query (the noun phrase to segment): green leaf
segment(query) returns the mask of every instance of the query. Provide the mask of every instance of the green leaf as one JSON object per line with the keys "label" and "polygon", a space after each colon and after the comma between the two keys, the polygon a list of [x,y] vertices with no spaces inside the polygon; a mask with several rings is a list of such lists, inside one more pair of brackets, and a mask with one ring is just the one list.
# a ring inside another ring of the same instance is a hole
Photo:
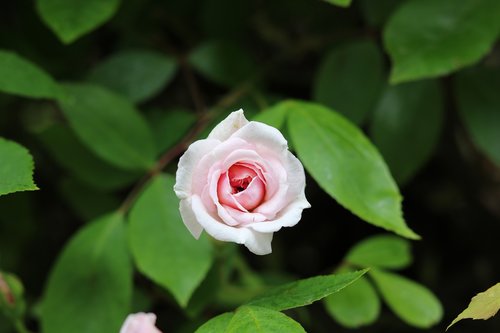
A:
{"label": "green leaf", "polygon": [[467,308],[455,318],[452,322],[447,328],[446,331],[453,325],[457,322],[463,319],[470,318],[475,320],[480,319],[486,320],[492,317],[499,311],[500,307],[500,283],[498,283],[487,290],[478,294],[472,298]]}
{"label": "green leaf", "polygon": [[221,85],[231,87],[253,76],[257,71],[256,65],[248,53],[239,45],[232,42],[224,41],[214,41],[207,41],[198,46],[189,56],[189,61],[194,68],[209,79]]}
{"label": "green leaf", "polygon": [[444,107],[440,88],[437,81],[421,81],[388,87],[382,97],[376,109],[371,126],[371,131],[374,143],[379,149],[398,183],[403,184],[409,180],[427,161],[431,157],[439,138],[443,124]]}
{"label": "green leaf", "polygon": [[248,303],[248,305],[258,306],[280,311],[303,306],[308,305],[341,290],[355,281],[365,274],[369,270],[365,269],[359,271],[341,274],[335,274],[322,276],[318,276],[289,283],[282,286],[276,287],[269,290],[262,295],[255,298]]}
{"label": "green leaf", "polygon": [[412,260],[410,245],[408,241],[392,235],[376,235],[362,241],[357,244],[350,250],[345,259],[348,263],[365,267],[376,267],[396,269],[402,269],[410,265]]}
{"label": "green leaf", "polygon": [[376,321],[380,313],[380,299],[372,285],[365,277],[361,277],[357,281],[338,292],[327,297],[323,300],[327,311],[332,317],[343,326],[349,328],[357,328],[371,324]]}
{"label": "green leaf", "polygon": [[281,104],[283,108],[289,109],[289,129],[293,144],[301,160],[307,170],[323,189],[345,207],[364,220],[375,225],[394,232],[408,238],[417,239],[420,237],[406,226],[402,213],[401,203],[402,199],[397,186],[391,176],[385,163],[377,150],[359,129],[339,114],[317,104],[299,101],[288,101]]}
{"label": "green leaf", "polygon": [[329,52],[322,61],[317,72],[313,88],[314,100],[338,111],[357,124],[363,123],[367,116],[374,108],[383,87],[384,80],[382,55],[375,43],[369,40],[359,40],[344,45]]}
{"label": "green leaf", "polygon": [[3,195],[19,191],[24,191],[37,190],[38,188],[33,181],[33,175],[34,163],[29,151],[22,146],[12,141],[6,140],[0,137],[0,154],[1,158],[0,169],[0,196]]}
{"label": "green leaf", "polygon": [[12,52],[4,50],[0,50],[0,91],[5,93],[34,98],[56,98],[60,92],[59,87],[55,81],[45,72],[34,64]]}
{"label": "green leaf", "polygon": [[500,32],[500,2],[496,0],[443,0],[439,1],[431,0],[411,0],[401,6],[394,14],[386,25],[384,32],[384,43],[393,63],[393,67],[390,80],[395,83],[445,75],[463,67],[475,63],[490,51]]}
{"label": "green leaf", "polygon": [[287,114],[287,109],[281,107],[278,103],[277,105],[266,109],[263,111],[258,113],[252,120],[254,121],[261,122],[278,129],[282,129],[285,123]]}
{"label": "green leaf", "polygon": [[37,8],[40,16],[45,23],[58,37],[63,43],[68,44],[95,29],[110,19],[118,9],[121,0],[37,0]]}
{"label": "green leaf", "polygon": [[335,5],[342,7],[349,7],[351,3],[351,0],[324,0],[324,1],[329,3]]}
{"label": "green leaf", "polygon": [[168,110],[161,110],[155,109],[148,113],[147,119],[153,132],[157,148],[158,153],[161,153],[172,147],[181,140],[196,123],[196,117],[194,113],[178,109]]}
{"label": "green leaf", "polygon": [[243,306],[238,308],[231,320],[224,333],[274,333],[278,332],[295,333],[305,333],[305,331],[300,324],[289,317],[277,311],[272,310],[256,306]]}
{"label": "green leaf", "polygon": [[478,148],[488,155],[490,159],[498,165],[500,165],[500,97],[497,90],[500,86],[500,70],[496,69],[494,70],[485,68],[472,70],[461,73],[456,77],[455,84],[455,95],[462,120],[473,141]]}
{"label": "green leaf", "polygon": [[141,169],[146,170],[154,165],[156,152],[152,134],[146,122],[140,113],[125,99],[103,88],[96,86],[81,84],[65,84],[66,97],[59,101],[59,105],[78,137],[86,146],[103,159],[116,166],[124,169],[135,170]]}
{"label": "green leaf", "polygon": [[274,333],[278,332],[295,333],[306,333],[300,324],[287,316],[277,311],[255,306],[243,306],[237,309],[235,313],[231,312],[222,314],[210,320],[197,329],[195,333]]}
{"label": "green leaf", "polygon": [[74,236],[66,246],[57,261],[51,273],[46,287],[41,309],[42,328],[44,332],[59,333],[69,333],[117,332],[129,311],[132,294],[132,267],[127,248],[123,216],[115,213],[103,217],[87,225]]}
{"label": "green leaf", "polygon": [[191,295],[205,277],[211,265],[212,259],[212,249],[207,237],[203,236],[198,240],[194,239],[182,222],[179,212],[178,201],[173,191],[175,180],[172,176],[161,175],[154,178],[137,200],[130,213],[129,229],[128,231],[130,247],[139,271],[170,291],[181,306],[185,307]]}
{"label": "green leaf", "polygon": [[173,78],[177,68],[177,64],[174,58],[162,53],[146,50],[133,50],[129,51],[122,51],[113,55],[97,65],[91,72],[88,78],[90,82],[96,83],[104,86],[128,98],[133,102],[137,103],[142,102],[158,94]]}
{"label": "green leaf", "polygon": [[228,326],[231,321],[232,317],[233,319],[234,313],[232,312],[227,312],[229,313],[224,313],[213,318],[208,321],[196,330],[195,333],[225,333]]}
{"label": "green leaf", "polygon": [[103,190],[115,190],[129,185],[140,177],[141,173],[122,170],[109,164],[98,157],[82,144],[73,132],[66,126],[56,124],[46,128],[41,132],[37,133],[37,137],[40,139],[43,145],[58,164],[84,183],[96,189]]}
{"label": "green leaf", "polygon": [[402,276],[384,271],[372,269],[369,274],[373,278],[385,301],[394,313],[398,315],[405,322],[410,325],[421,328],[428,328],[434,325],[440,321],[443,314],[443,310],[441,304],[434,294],[425,287],[417,283]]}

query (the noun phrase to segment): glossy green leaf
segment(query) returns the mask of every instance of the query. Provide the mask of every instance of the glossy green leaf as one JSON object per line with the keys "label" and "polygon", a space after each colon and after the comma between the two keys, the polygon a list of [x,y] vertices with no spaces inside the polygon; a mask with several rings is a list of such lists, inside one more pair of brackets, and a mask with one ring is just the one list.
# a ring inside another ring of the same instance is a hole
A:
{"label": "glossy green leaf", "polygon": [[284,127],[287,115],[287,108],[281,108],[279,104],[276,106],[274,106],[264,110],[264,111],[258,113],[252,120],[264,123],[278,129],[282,129]]}
{"label": "glossy green leaf", "polygon": [[349,7],[351,3],[351,0],[323,0],[334,5],[336,5],[342,7]]}
{"label": "glossy green leaf", "polygon": [[12,52],[4,50],[0,50],[0,92],[26,97],[37,98],[55,98],[59,95],[60,91],[59,87],[55,81],[45,72],[34,64]]}
{"label": "glossy green leaf", "polygon": [[179,109],[167,110],[163,110],[155,109],[148,113],[147,119],[153,132],[158,152],[160,154],[164,152],[182,140],[182,139],[196,123],[196,115],[192,112]]}
{"label": "glossy green leaf", "polygon": [[289,129],[293,145],[306,169],[324,190],[345,207],[364,220],[375,225],[394,232],[405,237],[415,239],[420,237],[406,226],[402,213],[400,193],[385,163],[377,150],[359,129],[339,114],[327,108],[317,104],[300,101],[287,101],[280,105],[289,110]]}
{"label": "glossy green leaf", "polygon": [[211,245],[204,234],[199,240],[194,239],[182,222],[179,211],[177,199],[173,191],[175,180],[172,176],[161,175],[154,178],[137,200],[130,213],[128,234],[131,250],[139,271],[170,291],[181,306],[185,307],[191,295],[205,277],[211,265],[212,259]]}
{"label": "glossy green leaf", "polygon": [[0,167],[0,196],[14,192],[36,190],[38,189],[33,180],[33,174],[34,164],[33,159],[28,150],[15,142],[6,140],[0,137],[0,154],[1,158]]}
{"label": "glossy green leaf", "polygon": [[289,317],[280,312],[269,309],[256,306],[243,306],[238,308],[227,327],[224,333],[274,333],[278,332],[295,333],[305,333],[305,331],[300,324]]}
{"label": "glossy green leaf", "polygon": [[142,102],[158,94],[174,77],[177,67],[176,60],[165,54],[153,51],[145,50],[132,50],[130,51],[123,51],[113,55],[97,65],[91,72],[89,76],[89,81],[106,87],[128,98],[132,101],[137,103]]}
{"label": "glossy green leaf", "polygon": [[318,276],[289,283],[282,286],[276,287],[269,290],[262,295],[255,298],[246,304],[251,305],[258,306],[280,311],[312,304],[312,303],[339,291],[348,286],[365,274],[369,270],[362,270],[358,271],[341,274],[335,274],[322,276]]}
{"label": "glossy green leaf", "polygon": [[201,326],[194,332],[196,333],[225,333],[228,326],[231,321],[232,317],[233,319],[234,313],[232,312],[227,312],[229,313],[224,313],[215,317],[211,319]]}
{"label": "glossy green leaf", "polygon": [[209,79],[221,85],[231,87],[253,76],[257,71],[256,65],[248,53],[239,45],[232,42],[224,41],[206,41],[193,50],[189,57],[189,61],[195,69]]}
{"label": "glossy green leaf", "polygon": [[53,125],[36,134],[43,145],[58,164],[68,171],[72,175],[92,187],[101,190],[111,190],[118,189],[131,184],[142,175],[140,172],[134,172],[120,169],[109,164],[98,157],[85,146],[80,141],[72,131],[68,127],[61,125]]}
{"label": "glossy green leaf", "polygon": [[50,274],[41,307],[41,319],[43,331],[54,333],[76,333],[117,332],[126,316],[129,312],[132,293],[132,267],[127,247],[123,216],[115,213],[103,217],[87,225],[74,236],[65,247]]}
{"label": "glossy green leaf", "polygon": [[382,154],[390,169],[392,174],[399,184],[404,184],[429,160],[436,147],[443,125],[443,118],[444,110],[440,87],[437,81],[420,81],[387,87],[376,109],[371,126],[373,141]]}
{"label": "glossy green leaf", "polygon": [[96,86],[81,84],[66,84],[65,88],[66,96],[59,101],[59,105],[78,137],[86,146],[103,159],[118,167],[131,170],[148,169],[154,164],[156,152],[152,134],[146,122],[140,113],[124,98],[103,88]]}
{"label": "glossy green leaf", "polygon": [[481,150],[488,155],[490,159],[498,165],[500,165],[500,95],[497,93],[500,86],[500,70],[486,69],[467,70],[456,77],[455,84],[455,95],[462,120],[475,145]]}
{"label": "glossy green leaf", "polygon": [[347,262],[364,267],[378,267],[396,269],[401,269],[406,267],[411,264],[412,258],[410,244],[407,240],[391,235],[376,235],[362,241],[357,244],[350,250],[345,259]]}
{"label": "glossy green leaf", "polygon": [[441,319],[443,314],[443,310],[440,302],[434,294],[425,287],[415,282],[397,274],[391,273],[385,271],[372,269],[369,274],[373,279],[379,290],[383,298],[392,311],[408,324],[420,328],[428,328],[438,323]]}
{"label": "glossy green leaf", "polygon": [[317,71],[313,89],[314,100],[338,111],[357,124],[363,123],[369,113],[374,109],[384,84],[383,62],[381,53],[376,44],[369,40],[355,41],[334,49],[325,56]]}
{"label": "glossy green leaf", "polygon": [[74,41],[83,35],[88,33],[104,23],[112,17],[119,7],[120,0],[87,0],[83,1],[79,0],[36,0],[37,8],[40,15],[45,24],[55,33],[62,42],[68,44]]}
{"label": "glossy green leaf", "polygon": [[444,75],[476,62],[490,51],[500,32],[500,2],[496,0],[439,0],[411,0],[399,7],[384,28],[384,43],[393,63],[390,81],[394,83]]}
{"label": "glossy green leaf", "polygon": [[327,297],[323,300],[327,311],[335,320],[343,326],[349,328],[357,328],[371,324],[376,321],[380,313],[380,300],[375,290],[367,278],[361,277],[357,281],[338,292]]}
{"label": "glossy green leaf", "polygon": [[490,318],[494,316],[500,309],[500,283],[498,283],[483,292],[479,293],[471,299],[471,301],[467,308],[455,318],[446,330],[459,321],[463,319],[469,318],[474,320],[481,319],[485,320]]}

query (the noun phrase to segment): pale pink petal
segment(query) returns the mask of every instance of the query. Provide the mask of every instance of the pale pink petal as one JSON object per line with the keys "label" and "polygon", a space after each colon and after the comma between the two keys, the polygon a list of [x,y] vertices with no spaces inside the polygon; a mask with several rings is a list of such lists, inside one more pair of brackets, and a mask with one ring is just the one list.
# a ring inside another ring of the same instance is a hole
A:
{"label": "pale pink petal", "polygon": [[253,209],[259,205],[262,201],[264,197],[266,192],[264,183],[257,177],[253,178],[253,179],[245,190],[235,194],[233,196],[242,207],[249,211]]}
{"label": "pale pink petal", "polygon": [[[262,169],[266,170],[266,162],[253,148],[248,146],[244,148],[241,146],[231,151],[226,155],[224,157],[222,165],[223,169],[227,170],[236,163],[250,164],[259,166]],[[238,142],[242,139],[233,138],[227,141]]]}
{"label": "pale pink petal", "polygon": [[244,225],[256,231],[264,233],[270,233],[275,232],[279,230],[283,227],[290,227],[296,225],[300,220],[303,209],[309,208],[310,205],[303,194],[302,196],[288,206],[279,214],[275,220],[249,224]]}
{"label": "pale pink petal", "polygon": [[[219,200],[217,192],[218,181],[221,174],[221,170],[217,169],[210,172],[210,177],[209,182],[205,191],[208,191],[208,193],[213,205],[215,205],[219,219],[219,221],[223,222],[231,226],[236,226],[240,224],[240,222],[234,219],[227,211],[225,206],[223,206]],[[205,205],[206,207],[206,202],[202,201]]]}
{"label": "pale pink petal", "polygon": [[250,121],[246,126],[242,127],[232,135],[232,138],[240,138],[254,145],[264,147],[278,153],[288,148],[287,142],[281,132],[275,128],[260,122]]}
{"label": "pale pink petal", "polygon": [[196,172],[193,173],[193,181],[192,192],[197,194],[201,193],[207,182],[210,177],[208,173],[211,169],[218,168],[225,172],[231,166],[224,166],[223,162],[227,156],[236,151],[242,149],[244,150],[252,146],[241,139],[236,138],[234,139],[230,139],[221,143],[214,148],[207,152],[205,156],[199,161],[196,167]]}
{"label": "pale pink petal", "polygon": [[191,198],[187,198],[185,199],[181,199],[179,208],[182,219],[185,225],[190,232],[194,237],[198,240],[203,230],[202,226],[198,222],[192,210]]}
{"label": "pale pink petal", "polygon": [[216,140],[208,140],[200,140],[191,144],[179,160],[176,176],[176,183],[174,186],[174,190],[179,199],[183,199],[189,197],[193,192],[193,181],[196,177],[196,173],[198,164],[202,158],[220,144],[220,142]]}
{"label": "pale pink petal", "polygon": [[200,224],[202,225],[206,232],[216,239],[228,242],[234,242],[239,244],[243,244],[253,253],[261,255],[267,254],[271,252],[271,248],[272,234],[264,234],[253,230],[249,228],[242,228],[232,227],[225,224],[216,219],[206,211],[199,197],[195,195],[192,199],[193,210]]}
{"label": "pale pink petal", "polygon": [[220,177],[218,181],[217,188],[217,196],[220,203],[223,204],[230,206],[237,209],[238,208],[238,204],[232,195],[232,188],[229,181],[229,176],[228,178],[227,171],[220,176]]}
{"label": "pale pink petal", "polygon": [[291,153],[287,151],[287,159],[284,165],[286,169],[287,176],[287,182],[289,189],[287,194],[289,201],[295,200],[299,196],[304,196],[305,186],[306,186],[304,169],[301,162]]}
{"label": "pale pink petal", "polygon": [[214,128],[208,136],[209,139],[216,139],[222,141],[227,140],[231,135],[244,126],[248,124],[248,120],[245,118],[242,108],[241,110],[235,111],[230,114]]}
{"label": "pale pink petal", "polygon": [[120,330],[120,333],[163,333],[159,329],[155,327],[156,317],[153,313],[144,313],[140,313],[132,314],[128,315],[125,321]]}
{"label": "pale pink petal", "polygon": [[228,214],[235,220],[239,222],[239,226],[241,227],[246,225],[247,224],[258,222],[262,222],[267,220],[266,216],[262,214],[251,212],[247,212],[237,209],[235,209],[229,206],[225,206],[225,208]]}

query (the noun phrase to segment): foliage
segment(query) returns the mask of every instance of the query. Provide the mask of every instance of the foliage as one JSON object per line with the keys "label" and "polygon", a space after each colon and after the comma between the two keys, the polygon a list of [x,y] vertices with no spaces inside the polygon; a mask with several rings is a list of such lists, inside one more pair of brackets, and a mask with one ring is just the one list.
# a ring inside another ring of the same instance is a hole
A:
{"label": "foliage", "polygon": [[[500,176],[500,54],[498,48],[500,4],[497,0],[300,0],[284,1],[174,0],[22,0],[6,2],[0,12],[0,333],[76,333],[117,332],[128,313],[155,311],[162,332],[338,332],[370,325],[374,331],[397,332],[416,328],[443,331],[439,323],[457,297],[499,277],[494,238],[499,232]],[[227,114],[243,107],[248,118],[279,128],[287,139],[290,149],[303,163],[307,176],[307,198],[312,205],[297,226],[274,234],[273,254],[257,258],[236,245],[212,241],[204,234],[196,241],[184,226],[173,189],[178,158],[195,139],[203,138]],[[464,318],[487,318],[498,310],[498,285],[476,296],[450,326]],[[498,331],[492,319],[481,332]]]}
{"label": "foliage", "polygon": [[452,322],[447,328],[447,330],[453,325],[459,321],[466,318],[477,319],[481,319],[485,320],[488,319],[496,314],[500,308],[500,284],[499,282],[485,291],[478,294],[472,298],[470,303],[466,309],[455,318]]}

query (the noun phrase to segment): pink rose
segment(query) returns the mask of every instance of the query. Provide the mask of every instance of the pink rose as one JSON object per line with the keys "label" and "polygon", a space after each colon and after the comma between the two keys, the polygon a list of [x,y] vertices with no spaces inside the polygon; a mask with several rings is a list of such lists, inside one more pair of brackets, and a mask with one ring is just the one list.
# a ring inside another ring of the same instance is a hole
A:
{"label": "pink rose", "polygon": [[261,255],[271,253],[271,243],[274,232],[284,227],[294,226],[300,220],[303,209],[311,207],[304,195],[305,183],[305,176],[303,167],[299,160],[289,152],[285,138],[277,129],[259,122],[250,122],[244,117],[243,110],[232,113],[212,130],[207,139],[194,142],[180,159],[174,189],[180,201],[180,210],[183,221],[194,237],[198,239],[203,229],[216,239],[243,244],[253,253]]}
{"label": "pink rose", "polygon": [[128,315],[124,323],[121,328],[119,333],[162,333],[155,325],[156,319],[156,315],[152,313],[145,313],[141,312],[141,313],[132,314]]}

